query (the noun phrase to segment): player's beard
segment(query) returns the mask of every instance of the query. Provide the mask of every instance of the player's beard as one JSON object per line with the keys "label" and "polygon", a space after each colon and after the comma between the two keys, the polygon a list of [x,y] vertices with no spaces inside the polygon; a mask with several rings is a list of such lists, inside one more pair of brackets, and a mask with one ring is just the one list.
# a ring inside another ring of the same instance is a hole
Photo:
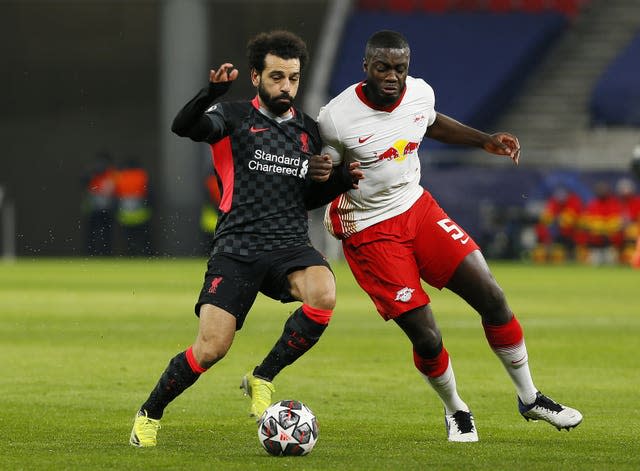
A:
{"label": "player's beard", "polygon": [[268,92],[263,88],[262,83],[258,84],[258,93],[262,101],[268,110],[274,114],[279,116],[287,112],[293,104],[294,100],[295,99],[288,94],[286,92],[275,97],[270,96]]}
{"label": "player's beard", "polygon": [[367,80],[366,84],[366,88],[368,88],[368,94],[365,89],[365,93],[376,105],[384,107],[389,106],[395,103],[399,98],[401,94],[401,89],[397,94],[393,95],[389,95],[384,93],[378,83],[372,80]]}

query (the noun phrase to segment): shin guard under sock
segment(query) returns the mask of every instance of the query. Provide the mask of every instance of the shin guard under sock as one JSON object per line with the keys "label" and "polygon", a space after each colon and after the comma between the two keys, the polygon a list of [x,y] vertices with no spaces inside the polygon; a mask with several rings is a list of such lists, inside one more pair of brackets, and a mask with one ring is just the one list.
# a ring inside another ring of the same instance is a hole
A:
{"label": "shin guard under sock", "polygon": [[327,326],[333,311],[317,309],[304,305],[293,312],[286,322],[281,336],[261,364],[254,369],[253,374],[258,377],[270,381],[284,368],[295,361],[316,344]]}
{"label": "shin guard under sock", "polygon": [[447,350],[442,346],[440,352],[433,358],[423,358],[414,351],[413,353],[415,365],[427,383],[433,388],[440,398],[447,414],[452,414],[459,410],[469,411],[467,404],[458,396],[456,380]]}
{"label": "shin guard under sock", "polygon": [[162,418],[163,413],[168,404],[185,390],[193,384],[205,370],[196,363],[191,347],[187,350],[180,353],[171,359],[167,367],[147,400],[140,409],[146,411],[149,418],[158,419]]}
{"label": "shin guard under sock", "polygon": [[524,404],[529,404],[535,401],[537,389],[534,384],[531,376],[528,364],[528,355],[521,326],[514,315],[508,323],[501,325],[493,325],[482,323],[488,343],[498,358],[501,360],[515,387],[518,395]]}

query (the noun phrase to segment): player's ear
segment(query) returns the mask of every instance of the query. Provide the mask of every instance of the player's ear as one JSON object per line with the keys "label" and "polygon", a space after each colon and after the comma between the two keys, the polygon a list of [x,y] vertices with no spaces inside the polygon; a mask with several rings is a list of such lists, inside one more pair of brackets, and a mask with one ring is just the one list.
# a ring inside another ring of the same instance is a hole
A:
{"label": "player's ear", "polygon": [[258,71],[254,68],[252,68],[250,72],[250,75],[253,86],[256,87],[260,84],[260,75]]}
{"label": "player's ear", "polygon": [[363,71],[366,72],[367,72],[368,65],[367,64],[366,58],[363,58],[363,62],[362,67],[363,65]]}

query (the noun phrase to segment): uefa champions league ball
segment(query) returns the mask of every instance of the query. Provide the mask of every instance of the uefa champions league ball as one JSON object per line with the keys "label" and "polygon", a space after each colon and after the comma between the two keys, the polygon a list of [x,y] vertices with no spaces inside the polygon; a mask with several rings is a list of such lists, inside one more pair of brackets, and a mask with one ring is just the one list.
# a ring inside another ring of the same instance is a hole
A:
{"label": "uefa champions league ball", "polygon": [[318,437],[318,427],[316,418],[312,411],[302,402],[293,400],[284,400],[273,404],[266,409],[258,423],[258,437],[261,444],[268,453],[275,456],[295,456],[308,454],[316,444]]}

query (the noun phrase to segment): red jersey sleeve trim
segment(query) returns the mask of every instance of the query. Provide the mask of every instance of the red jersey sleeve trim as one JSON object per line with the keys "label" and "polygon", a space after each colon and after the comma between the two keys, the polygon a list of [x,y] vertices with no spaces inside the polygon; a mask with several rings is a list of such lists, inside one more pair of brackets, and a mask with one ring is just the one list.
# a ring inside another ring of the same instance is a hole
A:
{"label": "red jersey sleeve trim", "polygon": [[233,199],[234,185],[234,165],[230,139],[228,136],[211,145],[212,155],[212,159],[216,174],[218,175],[222,184],[222,197],[220,201],[219,208],[222,212],[227,213],[231,208]]}

